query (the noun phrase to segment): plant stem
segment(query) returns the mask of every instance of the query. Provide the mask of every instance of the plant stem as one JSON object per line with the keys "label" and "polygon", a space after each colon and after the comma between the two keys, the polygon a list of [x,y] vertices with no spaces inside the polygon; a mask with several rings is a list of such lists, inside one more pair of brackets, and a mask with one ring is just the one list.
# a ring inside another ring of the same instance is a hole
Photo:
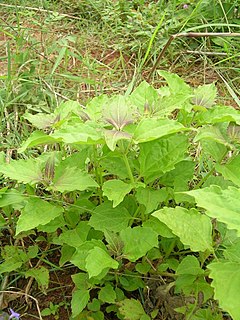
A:
{"label": "plant stem", "polygon": [[127,169],[129,178],[132,184],[133,184],[135,183],[133,174],[132,173],[128,159],[125,153],[123,153],[123,158],[126,168]]}
{"label": "plant stem", "polygon": [[215,165],[206,175],[206,176],[203,177],[197,184],[193,189],[194,190],[199,189],[209,177],[210,176],[212,175],[215,169]]}
{"label": "plant stem", "polygon": [[133,226],[132,225],[135,219],[138,215],[138,214],[140,211],[140,206],[138,206],[138,207],[134,213],[134,214],[129,224],[129,226]]}

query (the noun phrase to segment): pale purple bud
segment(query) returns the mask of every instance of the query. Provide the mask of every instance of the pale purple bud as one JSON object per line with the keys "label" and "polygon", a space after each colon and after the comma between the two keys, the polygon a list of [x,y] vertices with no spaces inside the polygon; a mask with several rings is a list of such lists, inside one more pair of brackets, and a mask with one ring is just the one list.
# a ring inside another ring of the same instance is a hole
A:
{"label": "pale purple bud", "polygon": [[189,6],[186,4],[184,4],[183,7],[183,9],[188,9]]}
{"label": "pale purple bud", "polygon": [[9,320],[12,319],[19,320],[20,318],[20,314],[16,312],[12,309],[10,308],[11,315],[9,316]]}

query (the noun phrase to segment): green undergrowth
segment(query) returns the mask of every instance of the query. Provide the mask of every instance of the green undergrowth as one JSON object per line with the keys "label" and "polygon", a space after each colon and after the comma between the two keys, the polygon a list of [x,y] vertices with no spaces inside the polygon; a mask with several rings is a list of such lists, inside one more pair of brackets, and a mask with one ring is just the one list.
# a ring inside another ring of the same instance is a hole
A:
{"label": "green undergrowth", "polygon": [[[0,192],[0,219],[1,233],[6,236],[1,251],[0,274],[5,275],[14,272],[26,278],[33,277],[37,282],[40,289],[46,292],[49,284],[49,268],[43,265],[28,264],[34,259],[41,259],[49,253],[38,246],[38,240],[47,247],[53,245],[58,247],[61,253],[59,265],[62,269],[71,262],[79,271],[71,276],[75,286],[71,301],[72,319],[103,319],[108,318],[132,320],[157,319],[164,315],[169,319],[223,319],[228,314],[235,320],[240,318],[239,300],[240,266],[240,204],[239,155],[240,135],[240,112],[228,106],[216,104],[217,90],[213,84],[192,88],[176,75],[161,70],[158,74],[166,80],[167,85],[157,89],[143,81],[131,94],[101,95],[94,98],[84,106],[75,101],[62,102],[52,113],[27,111],[23,116],[35,129],[18,149],[15,159],[11,159],[3,151],[0,155],[0,171],[2,175],[2,188]],[[37,239],[34,244],[23,248],[20,241],[26,241],[29,237]],[[155,292],[150,284],[151,280],[158,284]],[[44,312],[56,312],[50,309]]]}

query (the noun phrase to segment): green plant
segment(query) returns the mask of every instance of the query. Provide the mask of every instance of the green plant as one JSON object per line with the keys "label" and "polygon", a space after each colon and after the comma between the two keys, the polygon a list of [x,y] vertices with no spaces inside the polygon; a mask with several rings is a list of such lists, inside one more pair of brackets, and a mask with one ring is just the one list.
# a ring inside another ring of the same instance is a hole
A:
{"label": "green plant", "polygon": [[[0,171],[4,178],[4,187],[0,190],[1,228],[18,239],[26,238],[31,233],[46,232],[46,242],[61,246],[60,267],[69,261],[78,268],[80,272],[71,276],[75,285],[71,303],[73,319],[84,319],[88,316],[94,319],[104,319],[104,313],[111,313],[120,319],[154,319],[161,310],[153,307],[147,310],[148,286],[144,279],[159,279],[159,285],[154,295],[159,298],[158,306],[164,296],[165,302],[170,297],[177,299],[171,310],[164,305],[169,318],[182,314],[184,319],[223,319],[223,315],[217,304],[235,320],[239,319],[239,251],[239,210],[240,112],[232,108],[216,104],[217,92],[214,84],[192,88],[176,75],[160,70],[159,75],[165,79],[169,85],[156,89],[144,81],[129,95],[102,96],[95,97],[83,108],[78,102],[68,101],[61,104],[50,115],[42,112],[36,114],[26,113],[23,117],[36,128],[18,150],[18,159],[5,163],[5,155],[1,152]],[[40,287],[46,290],[48,283],[48,271],[46,267],[27,269],[27,261],[39,255],[37,246],[31,247],[24,251],[10,243],[2,247],[1,254],[3,262],[0,267],[1,274],[17,270],[26,277],[30,276],[36,279]],[[134,297],[129,298],[129,292],[135,292]]]}
{"label": "green plant", "polygon": [[58,304],[53,304],[51,301],[49,304],[49,307],[42,310],[41,314],[42,316],[46,316],[53,315],[56,320],[59,319],[59,308],[64,307],[66,307],[66,303],[62,302]]}

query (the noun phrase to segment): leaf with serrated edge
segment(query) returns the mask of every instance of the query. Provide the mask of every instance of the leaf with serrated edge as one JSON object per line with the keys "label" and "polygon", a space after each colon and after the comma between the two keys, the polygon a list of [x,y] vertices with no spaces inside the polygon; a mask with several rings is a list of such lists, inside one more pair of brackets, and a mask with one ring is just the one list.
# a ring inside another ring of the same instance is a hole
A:
{"label": "leaf with serrated edge", "polygon": [[215,99],[217,94],[217,90],[216,86],[212,83],[210,84],[208,84],[197,87],[194,91],[194,96],[192,100],[192,103],[198,106],[203,106],[207,108],[212,107],[210,106],[214,105]]}
{"label": "leaf with serrated edge", "polygon": [[188,210],[184,208],[180,207],[170,208],[166,207],[151,214],[167,225],[171,229],[173,233],[179,237],[181,242],[185,245],[189,246],[193,252],[209,250],[212,251],[212,227],[210,218],[206,216],[201,214],[195,209]]}
{"label": "leaf with serrated edge", "polygon": [[31,123],[37,128],[40,129],[44,129],[53,125],[56,118],[56,115],[52,114],[40,113],[33,115],[27,112],[22,116],[26,119]]}
{"label": "leaf with serrated edge", "polygon": [[119,264],[116,260],[112,259],[110,255],[104,250],[99,247],[94,247],[94,248],[90,250],[86,259],[86,270],[88,271],[89,277],[89,278],[100,275],[103,270],[108,268],[117,269]]}
{"label": "leaf with serrated edge", "polygon": [[120,232],[120,236],[124,244],[124,248],[123,250],[124,254],[129,260],[133,262],[142,257],[150,250],[154,247],[158,247],[158,234],[150,228],[146,227],[142,227],[138,226],[138,227],[131,228],[129,227],[125,229]]}
{"label": "leaf with serrated edge", "polygon": [[98,187],[98,184],[94,181],[90,175],[85,172],[84,172],[76,167],[68,167],[63,170],[63,168],[58,170],[57,168],[56,170],[56,174],[53,180],[53,185],[50,187],[53,189],[61,192],[65,192],[68,191],[68,192],[77,190],[82,191],[86,190],[90,188],[94,188]]}
{"label": "leaf with serrated edge", "polygon": [[40,286],[42,290],[44,290],[48,288],[49,280],[49,271],[45,267],[42,267],[38,268],[32,268],[26,271],[25,276],[26,278],[31,277],[32,277],[37,281],[39,288]]}
{"label": "leaf with serrated edge", "polygon": [[224,178],[231,181],[237,185],[239,188],[240,186],[240,157],[239,155],[234,158],[229,160],[231,161],[226,164],[222,165],[218,164],[216,164],[216,170],[222,174]]}
{"label": "leaf with serrated edge", "polygon": [[71,144],[98,144],[103,142],[103,138],[102,136],[101,129],[98,125],[91,122],[86,122],[88,123],[80,123],[73,125],[67,125],[60,129],[55,131],[51,136],[56,139],[61,139],[64,143]]}
{"label": "leaf with serrated edge", "polygon": [[240,297],[240,290],[239,292],[240,284],[240,264],[235,262],[230,262],[224,261],[222,262],[214,262],[208,265],[208,269],[210,269],[209,277],[213,279],[211,285],[214,289],[215,292],[214,296],[219,302],[220,307],[224,310],[228,312],[233,319],[234,320],[240,320],[240,303],[239,305]]}
{"label": "leaf with serrated edge", "polygon": [[19,153],[22,153],[28,148],[34,147],[39,145],[44,144],[56,143],[58,140],[48,135],[41,131],[34,131],[30,136],[21,146],[18,150]]}
{"label": "leaf with serrated edge", "polygon": [[229,106],[215,106],[215,107],[199,113],[198,115],[197,113],[195,120],[200,124],[208,124],[206,123],[213,124],[223,122],[236,122],[239,126],[240,122],[240,115],[239,111]]}
{"label": "leaf with serrated edge", "polygon": [[13,180],[17,180],[18,182],[29,183],[33,184],[41,181],[42,179],[42,173],[40,167],[40,163],[38,159],[34,159],[31,158],[26,160],[21,159],[19,160],[15,160],[11,161],[8,165],[7,163],[0,165],[0,171],[4,176],[12,179]]}
{"label": "leaf with serrated edge", "polygon": [[104,133],[105,140],[107,145],[111,151],[114,151],[116,147],[117,142],[120,140],[129,140],[132,138],[131,134],[130,134],[126,132],[115,130],[105,130]]}
{"label": "leaf with serrated edge", "polygon": [[77,290],[73,292],[72,297],[71,304],[72,314],[73,318],[77,317],[83,310],[87,305],[88,302],[90,298],[89,290],[79,289],[77,289]]}
{"label": "leaf with serrated edge", "polygon": [[[119,308],[120,314],[124,316],[124,319],[131,320],[138,320],[142,319],[143,318],[141,317],[146,315],[144,310],[140,302],[140,301],[133,299],[124,299],[119,303],[120,307]],[[147,318],[145,319],[149,319],[151,318]]]}
{"label": "leaf with serrated edge", "polygon": [[166,201],[168,197],[168,193],[166,189],[167,188],[164,188],[157,190],[150,189],[149,187],[144,188],[140,187],[142,188],[137,188],[136,194],[136,198],[140,204],[143,204],[146,208],[146,213],[149,213],[157,209],[158,205],[162,202]]}
{"label": "leaf with serrated edge", "polygon": [[170,171],[174,169],[175,165],[185,159],[185,154],[187,150],[188,146],[188,140],[186,136],[182,135],[170,135],[172,136],[162,138],[157,140],[144,143],[140,144],[139,164],[140,162],[140,174],[144,179],[144,183],[149,183],[163,175],[165,173]]}
{"label": "leaf with serrated edge", "polygon": [[91,227],[89,226],[87,221],[80,221],[76,228],[69,230],[64,230],[58,238],[58,240],[62,243],[66,244],[73,247],[79,247],[83,242],[87,240],[87,236]]}
{"label": "leaf with serrated edge", "polygon": [[229,229],[236,229],[240,236],[240,189],[234,187],[230,187],[224,190],[217,186],[211,186],[206,188],[184,192],[189,195],[194,197],[196,202],[199,207],[206,209],[206,214],[212,218],[216,218],[217,220],[226,224]]}
{"label": "leaf with serrated edge", "polygon": [[199,260],[194,256],[189,255],[183,258],[183,259],[178,266],[176,270],[176,274],[179,275],[186,275],[186,274],[190,275],[194,275],[196,276],[204,273],[205,272],[201,269]]}
{"label": "leaf with serrated edge", "polygon": [[180,94],[189,96],[192,94],[192,90],[190,86],[184,82],[184,80],[176,74],[171,73],[163,70],[159,70],[158,73],[161,76],[165,78],[172,94]]}
{"label": "leaf with serrated edge", "polygon": [[11,190],[6,190],[6,191],[0,194],[0,207],[4,207],[10,205],[15,205],[19,204],[23,205],[26,200],[27,202],[27,197],[23,194],[18,191],[19,190],[13,189],[9,189]]}
{"label": "leaf with serrated edge", "polygon": [[103,287],[102,287],[98,294],[98,297],[101,301],[109,303],[114,303],[116,298],[116,291],[115,293],[113,286],[108,283]]}
{"label": "leaf with serrated edge", "polygon": [[102,189],[103,191],[103,195],[107,197],[110,201],[113,201],[113,207],[115,207],[122,202],[125,196],[131,191],[132,187],[132,185],[126,183],[121,180],[109,180],[105,182],[104,183]]}
{"label": "leaf with serrated edge", "polygon": [[28,202],[22,211],[17,223],[16,234],[17,235],[22,232],[30,230],[35,228],[39,226],[40,225],[44,225],[48,223],[52,220],[57,217],[63,212],[63,208],[54,205],[38,198],[29,198]]}
{"label": "leaf with serrated edge", "polygon": [[183,131],[189,130],[190,129],[186,128],[181,124],[174,120],[164,119],[166,118],[162,119],[150,118],[151,119],[146,118],[141,120],[135,130],[133,138],[136,142],[136,143],[140,143],[155,140],[167,135]]}
{"label": "leaf with serrated edge", "polygon": [[158,91],[151,86],[145,81],[142,81],[139,86],[131,93],[130,97],[130,101],[136,106],[137,106],[140,112],[143,113],[145,108],[146,104],[149,105],[150,108],[154,106],[159,98]]}
{"label": "leaf with serrated edge", "polygon": [[111,231],[118,232],[127,227],[130,220],[132,218],[126,208],[120,206],[115,208],[113,208],[111,203],[103,203],[103,204],[97,207],[94,211],[89,221],[89,223],[94,229],[102,231],[108,230]]}

